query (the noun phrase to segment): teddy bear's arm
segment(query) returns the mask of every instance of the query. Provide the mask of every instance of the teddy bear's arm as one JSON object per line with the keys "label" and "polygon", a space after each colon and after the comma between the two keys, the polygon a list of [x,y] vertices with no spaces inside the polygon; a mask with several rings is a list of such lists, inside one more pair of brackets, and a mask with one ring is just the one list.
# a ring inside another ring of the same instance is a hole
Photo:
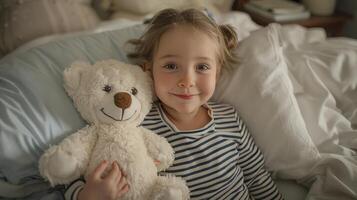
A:
{"label": "teddy bear's arm", "polygon": [[64,184],[70,183],[72,181],[79,178],[85,171],[89,161],[91,152],[95,143],[97,136],[93,130],[93,127],[87,126],[65,138],[60,144],[50,147],[41,157],[39,163],[39,167],[41,175],[48,179],[51,185]]}
{"label": "teddy bear's arm", "polygon": [[142,127],[141,127],[143,138],[147,148],[149,154],[154,160],[159,161],[159,164],[157,165],[158,171],[161,171],[168,168],[173,163],[174,159],[174,152],[172,148],[165,138],[162,137],[149,130]]}

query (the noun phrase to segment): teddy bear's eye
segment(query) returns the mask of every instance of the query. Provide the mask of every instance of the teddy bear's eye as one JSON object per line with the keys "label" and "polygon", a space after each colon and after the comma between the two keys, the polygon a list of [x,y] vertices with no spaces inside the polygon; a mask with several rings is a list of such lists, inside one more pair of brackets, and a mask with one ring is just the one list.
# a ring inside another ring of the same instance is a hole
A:
{"label": "teddy bear's eye", "polygon": [[107,92],[108,94],[112,89],[113,88],[109,85],[106,85],[103,87],[103,91]]}
{"label": "teddy bear's eye", "polygon": [[134,86],[131,90],[131,93],[134,95],[136,95],[138,92],[136,88]]}

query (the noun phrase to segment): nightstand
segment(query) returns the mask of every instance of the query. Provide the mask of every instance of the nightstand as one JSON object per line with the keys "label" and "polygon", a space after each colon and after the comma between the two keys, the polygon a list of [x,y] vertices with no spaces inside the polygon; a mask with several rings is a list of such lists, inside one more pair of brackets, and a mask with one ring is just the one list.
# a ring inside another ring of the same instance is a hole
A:
{"label": "nightstand", "polygon": [[[294,21],[284,22],[276,22],[274,23],[285,24],[297,24],[301,25],[305,27],[321,27],[325,29],[327,34],[327,36],[333,37],[337,36],[341,36],[343,28],[346,22],[352,19],[352,15],[340,12],[337,12],[331,16],[311,16],[311,17],[307,19]],[[249,14],[253,21],[260,25],[265,26],[269,24],[274,22],[274,21],[250,12],[245,10],[244,11],[243,4],[248,1],[244,0],[242,1],[236,1],[232,8],[233,10],[237,10],[245,12]]]}

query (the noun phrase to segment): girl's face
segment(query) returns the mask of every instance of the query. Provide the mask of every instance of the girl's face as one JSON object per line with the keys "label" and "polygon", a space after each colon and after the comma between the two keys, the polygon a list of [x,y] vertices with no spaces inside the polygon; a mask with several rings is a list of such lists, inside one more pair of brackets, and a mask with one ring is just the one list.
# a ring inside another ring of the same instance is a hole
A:
{"label": "girl's face", "polygon": [[153,55],[152,70],[156,95],[166,107],[179,113],[196,113],[200,107],[207,102],[214,92],[218,70],[217,47],[217,43],[205,33],[189,26],[181,25],[173,28],[162,35],[156,50]]}

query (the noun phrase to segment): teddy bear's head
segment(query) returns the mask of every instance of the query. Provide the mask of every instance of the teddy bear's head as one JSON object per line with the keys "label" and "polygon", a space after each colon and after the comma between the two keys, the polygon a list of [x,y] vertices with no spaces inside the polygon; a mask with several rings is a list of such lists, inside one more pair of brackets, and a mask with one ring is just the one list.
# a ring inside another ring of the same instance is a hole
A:
{"label": "teddy bear's head", "polygon": [[86,121],[92,124],[104,123],[105,124],[116,124],[133,123],[139,125],[151,108],[152,98],[152,82],[149,75],[138,66],[128,64],[113,60],[105,60],[97,62],[93,65],[82,62],[76,62],[64,71],[64,80],[65,88],[68,94],[73,100],[75,105],[82,116]]}

